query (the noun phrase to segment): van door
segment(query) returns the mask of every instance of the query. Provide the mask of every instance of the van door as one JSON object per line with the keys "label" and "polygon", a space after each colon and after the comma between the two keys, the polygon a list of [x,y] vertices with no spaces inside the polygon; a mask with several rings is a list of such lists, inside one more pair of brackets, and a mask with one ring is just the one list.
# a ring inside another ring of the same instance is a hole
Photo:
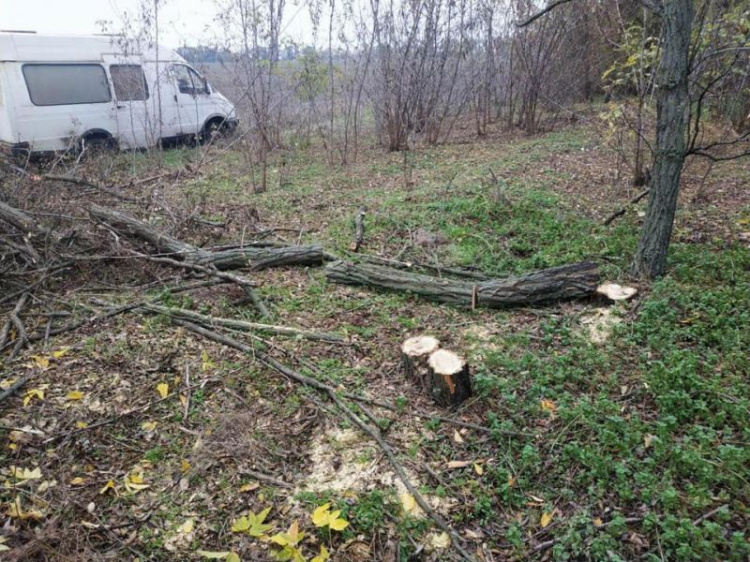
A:
{"label": "van door", "polygon": [[211,104],[210,91],[207,81],[188,65],[177,63],[171,65],[172,74],[175,80],[176,92],[175,96],[179,109],[181,128],[183,135],[198,135],[208,114],[208,108]]}
{"label": "van door", "polygon": [[114,93],[117,124],[117,138],[121,148],[128,149],[143,148],[155,145],[158,138],[153,134],[153,122],[157,117],[152,115],[150,108],[154,105],[149,103],[149,99],[153,94],[150,90],[142,64],[122,60],[118,61],[113,58],[105,57]]}

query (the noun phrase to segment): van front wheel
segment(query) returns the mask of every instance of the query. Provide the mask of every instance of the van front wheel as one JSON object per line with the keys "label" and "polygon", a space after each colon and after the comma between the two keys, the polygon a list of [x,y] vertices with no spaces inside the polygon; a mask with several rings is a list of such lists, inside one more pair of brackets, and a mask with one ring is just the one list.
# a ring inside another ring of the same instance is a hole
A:
{"label": "van front wheel", "polygon": [[214,139],[222,136],[226,133],[227,129],[225,121],[220,119],[213,119],[204,125],[204,126],[200,136],[200,140],[202,144],[210,142]]}

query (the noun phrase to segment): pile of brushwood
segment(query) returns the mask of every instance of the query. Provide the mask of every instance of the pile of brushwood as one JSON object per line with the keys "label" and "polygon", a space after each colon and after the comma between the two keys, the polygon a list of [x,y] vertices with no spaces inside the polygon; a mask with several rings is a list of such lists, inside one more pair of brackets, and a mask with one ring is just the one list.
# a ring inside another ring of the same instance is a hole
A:
{"label": "pile of brushwood", "polygon": [[[271,352],[261,352],[240,340],[237,332],[283,335],[346,344],[339,335],[268,323],[269,307],[258,294],[254,272],[267,268],[325,266],[325,276],[330,282],[403,292],[455,306],[495,308],[588,297],[595,292],[599,282],[599,268],[594,263],[579,263],[496,280],[473,270],[402,262],[382,256],[350,254],[345,262],[316,245],[295,245],[271,238],[279,230],[252,224],[241,224],[242,240],[226,244],[223,224],[203,217],[200,206],[190,209],[168,201],[157,187],[157,180],[180,180],[180,176],[201,174],[196,168],[160,174],[121,185],[105,185],[77,176],[32,174],[9,161],[0,163],[0,361],[4,379],[23,352],[46,344],[51,338],[120,314],[161,315],[198,335],[239,350],[296,383],[315,388],[361,430],[375,440],[426,514],[453,538],[452,545],[463,558],[472,559],[448,523],[427,504],[409,480],[373,421],[362,417],[350,406],[358,397],[342,393],[317,380],[306,377],[273,357]],[[241,289],[243,302],[257,310],[257,322],[203,315],[194,309],[166,307],[152,294],[160,289],[183,293],[218,284],[231,284]],[[125,304],[113,304],[93,297],[69,302],[65,298],[72,288],[126,290],[129,295],[143,295]],[[35,374],[31,373],[19,379],[0,393],[0,402],[19,392]],[[356,216],[356,250],[364,240],[364,212]],[[222,245],[194,244],[184,238],[223,241]]]}

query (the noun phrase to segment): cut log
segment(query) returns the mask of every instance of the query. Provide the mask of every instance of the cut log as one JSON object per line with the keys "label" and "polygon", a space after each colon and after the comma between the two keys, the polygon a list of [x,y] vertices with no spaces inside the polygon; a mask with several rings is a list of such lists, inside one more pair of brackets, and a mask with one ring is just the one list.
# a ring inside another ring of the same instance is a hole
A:
{"label": "cut log", "polygon": [[428,362],[430,381],[432,385],[431,392],[433,398],[438,405],[455,407],[459,405],[472,395],[469,368],[465,361],[452,351],[440,349],[430,355]]}
{"label": "cut log", "polygon": [[402,345],[402,363],[406,378],[421,388],[428,391],[432,387],[428,382],[429,371],[428,360],[431,354],[438,350],[439,346],[439,342],[435,337],[429,336],[418,336],[407,339]]}
{"label": "cut log", "polygon": [[408,292],[436,301],[462,306],[494,308],[534,304],[547,301],[587,297],[596,291],[600,276],[598,267],[595,263],[585,262],[542,270],[522,275],[473,283],[468,281],[441,278],[408,272],[386,267],[367,264],[356,264],[337,260],[326,267],[326,278],[332,282],[350,285],[359,285],[386,290]]}
{"label": "cut log", "polygon": [[175,259],[206,266],[214,266],[219,269],[236,269],[246,267],[256,270],[293,265],[321,265],[324,260],[324,253],[321,247],[316,245],[275,247],[253,246],[245,246],[219,251],[211,251],[199,248],[163,233],[152,226],[123,212],[101,207],[96,205],[91,205],[88,210],[91,216],[123,235],[140,239],[148,243],[161,253],[170,254]]}

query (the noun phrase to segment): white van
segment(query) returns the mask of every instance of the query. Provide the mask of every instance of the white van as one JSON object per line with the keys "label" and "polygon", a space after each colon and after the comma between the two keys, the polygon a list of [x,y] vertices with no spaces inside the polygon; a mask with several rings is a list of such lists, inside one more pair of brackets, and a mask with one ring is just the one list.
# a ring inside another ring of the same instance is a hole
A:
{"label": "white van", "polygon": [[147,148],[172,139],[205,136],[218,129],[237,126],[236,109],[223,95],[212,89],[205,79],[181,57],[169,49],[159,47],[157,62],[155,49],[125,54],[121,38],[106,36],[52,36],[26,32],[0,32],[0,151],[23,156],[33,154],[84,149],[90,146],[102,145],[124,149]]}

